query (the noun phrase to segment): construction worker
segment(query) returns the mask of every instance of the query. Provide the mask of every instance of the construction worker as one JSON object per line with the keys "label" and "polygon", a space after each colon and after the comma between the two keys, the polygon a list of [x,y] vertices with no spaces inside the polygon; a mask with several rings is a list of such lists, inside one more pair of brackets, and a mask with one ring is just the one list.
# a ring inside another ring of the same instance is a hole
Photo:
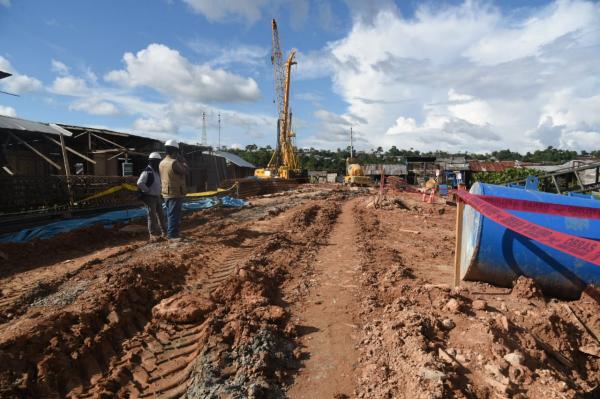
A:
{"label": "construction worker", "polygon": [[140,199],[144,202],[147,207],[148,215],[148,228],[150,236],[150,240],[154,240],[159,237],[166,235],[166,227],[164,215],[162,207],[161,188],[161,181],[159,173],[159,165],[161,161],[161,155],[157,152],[152,152],[149,156],[149,163],[140,176],[137,182],[137,185],[141,193]]}
{"label": "construction worker", "polygon": [[178,239],[180,231],[180,224],[182,204],[186,194],[186,175],[188,174],[189,168],[186,161],[180,154],[178,141],[172,140],[168,140],[165,142],[166,156],[160,163],[159,169],[161,177],[162,189],[162,195],[165,199],[167,211],[167,235],[169,239]]}

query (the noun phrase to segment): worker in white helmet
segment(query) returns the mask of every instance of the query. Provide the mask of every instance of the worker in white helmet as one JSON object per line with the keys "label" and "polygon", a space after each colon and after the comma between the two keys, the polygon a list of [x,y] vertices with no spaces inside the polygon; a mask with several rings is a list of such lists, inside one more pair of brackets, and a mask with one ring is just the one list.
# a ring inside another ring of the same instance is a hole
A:
{"label": "worker in white helmet", "polygon": [[144,202],[147,207],[148,215],[148,228],[151,242],[152,241],[166,235],[166,226],[164,214],[162,207],[161,188],[161,180],[159,172],[159,165],[161,161],[161,155],[157,152],[152,152],[149,156],[149,163],[138,179],[137,184],[140,194],[140,199]]}
{"label": "worker in white helmet", "polygon": [[166,155],[159,165],[162,187],[162,195],[165,200],[167,211],[167,235],[169,239],[178,239],[180,232],[180,225],[182,204],[187,192],[186,187],[186,177],[189,171],[188,164],[179,151],[179,144],[174,140],[167,140],[165,143]]}

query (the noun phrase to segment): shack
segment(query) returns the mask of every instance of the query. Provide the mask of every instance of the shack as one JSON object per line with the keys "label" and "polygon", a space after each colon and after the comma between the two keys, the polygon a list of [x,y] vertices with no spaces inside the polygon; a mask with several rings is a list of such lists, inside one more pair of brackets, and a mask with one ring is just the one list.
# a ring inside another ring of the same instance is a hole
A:
{"label": "shack", "polygon": [[365,176],[371,176],[376,183],[381,180],[382,169],[385,176],[394,176],[406,178],[407,174],[407,166],[402,164],[363,164],[363,169]]}
{"label": "shack", "polygon": [[253,176],[256,166],[247,161],[235,154],[229,152],[219,151],[214,151],[213,154],[218,157],[222,157],[226,162],[226,173],[227,179],[238,179]]}
{"label": "shack", "polygon": [[310,183],[327,183],[327,179],[328,173],[327,171],[308,171],[308,174]]}
{"label": "shack", "polygon": [[421,184],[425,182],[430,178],[435,178],[438,167],[435,162],[437,157],[426,157],[416,156],[414,157],[406,157],[407,175],[407,180],[409,184]]}
{"label": "shack", "polygon": [[[139,205],[139,202],[130,190],[120,188],[124,183],[135,184],[137,177],[147,164],[147,156],[154,151],[164,152],[164,142],[151,138],[112,130],[61,124],[51,124],[4,116],[0,116],[0,189],[3,193],[0,200],[0,213],[39,212],[62,212],[67,210],[112,208]],[[191,167],[187,180],[189,192],[215,190],[227,176],[226,160],[211,153],[212,147],[186,144],[181,144],[180,149]],[[108,195],[95,196],[110,188],[119,188]]]}
{"label": "shack", "polygon": [[437,168],[439,171],[438,182],[442,184],[447,184],[448,186],[456,188],[459,183],[470,181],[471,175],[469,164],[464,156],[452,156],[445,158],[437,158],[436,161]]}

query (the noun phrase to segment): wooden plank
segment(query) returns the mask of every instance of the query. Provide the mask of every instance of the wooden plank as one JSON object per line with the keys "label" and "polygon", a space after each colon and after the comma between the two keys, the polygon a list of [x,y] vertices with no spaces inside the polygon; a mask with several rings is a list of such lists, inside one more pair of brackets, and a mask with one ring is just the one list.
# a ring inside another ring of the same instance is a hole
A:
{"label": "wooden plank", "polygon": [[574,173],[578,182],[579,185],[582,190],[586,189],[585,188],[585,187],[578,173],[577,174],[577,170],[575,170]]}
{"label": "wooden plank", "polygon": [[121,149],[125,149],[126,148],[108,139],[102,137],[94,133],[91,133],[93,136],[97,138],[115,146]]}
{"label": "wooden plank", "polygon": [[567,310],[574,318],[577,322],[578,325],[591,336],[599,343],[600,343],[600,334],[598,334],[585,324],[579,317],[572,309],[568,304],[564,304],[564,305]]}
{"label": "wooden plank", "polygon": [[9,135],[14,139],[28,148],[33,152],[45,160],[58,170],[62,170],[61,166],[59,165],[43,154],[38,150],[11,132],[9,132]]}
{"label": "wooden plank", "polygon": [[124,152],[120,152],[115,155],[107,159],[107,160],[111,160],[120,156],[123,154],[124,154]]}
{"label": "wooden plank", "polygon": [[552,175],[551,177],[553,184],[554,184],[558,194],[561,194],[561,191],[558,185],[555,175]]}
{"label": "wooden plank", "polygon": [[59,133],[61,150],[64,163],[65,170],[65,174],[67,181],[67,185],[69,196],[69,207],[73,202],[73,195],[72,188],[71,175],[66,147],[64,140],[64,135],[61,133]]}
{"label": "wooden plank", "polygon": [[461,256],[462,248],[463,217],[465,203],[462,200],[458,199],[456,217],[456,221],[455,232],[456,236],[455,243],[455,249],[454,272],[454,287],[458,287],[460,283]]}
{"label": "wooden plank", "polygon": [[[86,160],[91,163],[96,164],[96,161],[88,157],[69,147],[65,145],[66,150]],[[58,145],[61,146],[60,142],[48,136],[44,135],[45,138]]]}

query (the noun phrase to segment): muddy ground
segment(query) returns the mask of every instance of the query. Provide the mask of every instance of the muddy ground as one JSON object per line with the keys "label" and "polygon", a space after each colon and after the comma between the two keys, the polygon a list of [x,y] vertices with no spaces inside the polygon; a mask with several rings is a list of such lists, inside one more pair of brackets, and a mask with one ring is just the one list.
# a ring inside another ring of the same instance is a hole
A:
{"label": "muddy ground", "polygon": [[326,186],[311,186],[299,190],[251,199],[252,206],[242,209],[210,209],[184,217],[185,241],[147,243],[144,233],[100,228],[24,245],[0,246],[0,397],[101,398],[119,397],[202,398],[503,398],[600,398],[600,308],[597,291],[590,289],[578,301],[566,302],[544,296],[531,280],[519,279],[511,289],[464,281],[459,289],[451,289],[455,208],[442,202],[426,205],[413,193],[390,193],[378,203],[374,193]]}

